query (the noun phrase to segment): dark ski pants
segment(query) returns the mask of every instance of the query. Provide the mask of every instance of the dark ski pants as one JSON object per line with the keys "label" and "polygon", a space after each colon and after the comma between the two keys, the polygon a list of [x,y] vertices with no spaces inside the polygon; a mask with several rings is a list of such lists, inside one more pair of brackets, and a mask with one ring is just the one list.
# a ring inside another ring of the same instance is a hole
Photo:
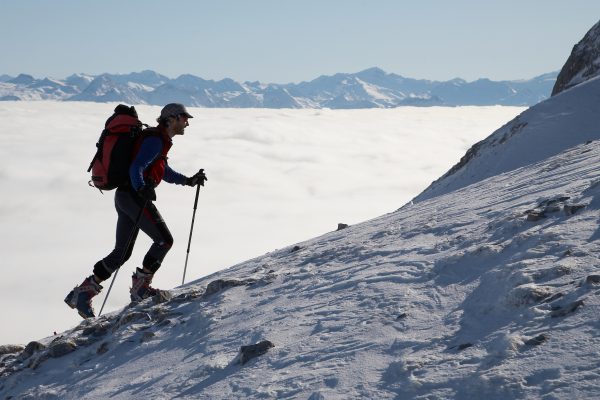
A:
{"label": "dark ski pants", "polygon": [[[152,239],[153,243],[143,260],[142,266],[153,273],[158,270],[164,258],[173,244],[173,237],[159,212],[152,202],[147,202],[138,227],[134,229],[136,220],[143,205],[143,201],[136,193],[129,189],[117,189],[115,196],[115,207],[118,215],[115,246],[110,254],[95,264],[94,269],[94,274],[103,280],[108,279],[112,273],[130,258],[138,233],[140,229]],[[125,247],[133,231],[133,236],[129,248]]]}

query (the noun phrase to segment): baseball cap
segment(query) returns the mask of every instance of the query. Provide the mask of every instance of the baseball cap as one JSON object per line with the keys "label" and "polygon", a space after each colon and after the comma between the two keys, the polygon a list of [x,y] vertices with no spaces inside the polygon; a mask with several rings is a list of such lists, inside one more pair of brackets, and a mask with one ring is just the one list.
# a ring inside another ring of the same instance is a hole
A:
{"label": "baseball cap", "polygon": [[169,117],[175,117],[179,115],[184,115],[188,118],[193,118],[193,116],[188,113],[184,105],[180,103],[170,103],[165,105],[161,111],[160,119],[165,119]]}

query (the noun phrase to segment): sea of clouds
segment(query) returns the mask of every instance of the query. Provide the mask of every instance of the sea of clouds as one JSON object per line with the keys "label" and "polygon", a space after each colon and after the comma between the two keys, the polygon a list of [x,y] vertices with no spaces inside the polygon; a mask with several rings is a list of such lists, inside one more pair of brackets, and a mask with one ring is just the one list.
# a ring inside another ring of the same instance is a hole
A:
{"label": "sea of clouds", "polygon": [[[338,223],[353,224],[390,212],[404,205],[455,164],[471,145],[481,140],[525,109],[518,107],[446,107],[351,110],[189,109],[194,116],[184,136],[176,137],[168,160],[172,168],[189,176],[203,167],[210,179],[200,193],[186,281],[194,280],[248,259],[336,229]],[[10,321],[0,333],[0,343],[24,343],[74,326],[81,318],[63,303],[65,294],[91,272],[93,264],[113,248],[116,216],[112,192],[102,193],[88,186],[89,175],[86,170],[95,150],[94,143],[116,104],[41,102],[0,102],[0,155],[4,165],[0,172],[0,241],[2,245],[2,278],[0,282],[0,311],[4,321]],[[175,237],[175,244],[155,278],[155,286],[166,289],[181,285],[195,192],[193,188],[162,183],[158,189],[157,205]],[[150,245],[150,240],[141,233],[131,260],[121,268],[104,312],[113,311],[129,303],[130,276]],[[151,124],[160,112],[160,106],[137,106],[142,121]],[[106,290],[93,303],[98,311]]]}

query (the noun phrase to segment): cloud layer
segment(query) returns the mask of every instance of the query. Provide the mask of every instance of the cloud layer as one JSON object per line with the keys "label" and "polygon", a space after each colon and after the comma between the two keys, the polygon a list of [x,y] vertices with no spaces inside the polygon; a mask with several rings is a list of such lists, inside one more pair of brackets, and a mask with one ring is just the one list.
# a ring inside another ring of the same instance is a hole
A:
{"label": "cloud layer", "polygon": [[[453,165],[473,143],[483,138],[524,109],[518,107],[490,107],[430,108],[404,108],[384,110],[337,110],[189,109],[194,118],[184,136],[175,138],[169,161],[173,168],[188,175],[204,167],[210,180],[201,192],[187,274],[189,281],[261,254],[334,230],[339,222],[352,224],[395,210],[407,202]],[[116,219],[111,192],[101,194],[87,185],[89,177],[86,171],[105,119],[112,111],[115,104],[35,102],[2,102],[0,106],[0,154],[5,163],[0,175],[4,195],[0,199],[0,240],[3,244],[3,278],[0,282],[0,302],[3,316],[15,323],[0,334],[0,343],[16,342],[45,336],[75,324],[79,317],[61,302],[67,292],[89,274],[94,263],[110,251],[114,243],[114,226]],[[156,287],[168,289],[181,283],[194,200],[194,189],[163,183],[159,188],[157,205],[175,237],[175,244],[155,279]],[[127,304],[131,273],[140,263],[150,243],[144,235],[140,235],[132,258],[120,271],[106,308],[109,312]],[[139,106],[141,120],[151,123],[161,111],[159,106]]]}

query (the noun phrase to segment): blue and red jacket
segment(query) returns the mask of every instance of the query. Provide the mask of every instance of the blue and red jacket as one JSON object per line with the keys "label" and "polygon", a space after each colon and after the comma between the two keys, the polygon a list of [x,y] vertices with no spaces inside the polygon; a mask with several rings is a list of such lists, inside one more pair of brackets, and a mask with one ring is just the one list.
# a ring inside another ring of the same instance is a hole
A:
{"label": "blue and red jacket", "polygon": [[170,168],[167,161],[167,155],[172,145],[172,140],[166,132],[166,128],[160,125],[156,128],[150,128],[143,131],[142,138],[135,147],[134,152],[134,158],[129,170],[130,181],[133,189],[137,192],[145,183],[150,183],[156,186],[164,179],[168,183],[184,185],[186,181],[186,177]]}

